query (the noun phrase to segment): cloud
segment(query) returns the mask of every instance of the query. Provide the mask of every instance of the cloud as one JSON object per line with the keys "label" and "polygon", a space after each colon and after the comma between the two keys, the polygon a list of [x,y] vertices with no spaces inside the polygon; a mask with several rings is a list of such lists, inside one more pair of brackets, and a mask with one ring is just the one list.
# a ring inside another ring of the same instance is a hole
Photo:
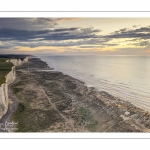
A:
{"label": "cloud", "polygon": [[150,47],[150,41],[143,41],[138,43],[134,44],[137,46],[147,47]]}
{"label": "cloud", "polygon": [[54,20],[58,23],[58,24],[62,22],[71,21],[77,20],[80,19],[84,19],[82,18],[58,18]]}
{"label": "cloud", "polygon": [[24,41],[14,41],[7,43],[9,42],[5,42],[5,44],[4,43],[3,41],[3,45],[10,45],[11,44],[13,46],[27,46],[33,48],[33,47],[44,46],[54,46],[58,47],[65,46],[89,46],[93,47],[96,46],[100,47],[111,46],[109,45],[113,46],[118,44],[112,43],[114,44],[108,43],[110,40],[111,39],[102,39],[96,38],[92,39],[94,38],[91,38],[87,39],[81,39],[65,40],[57,40],[59,41],[53,40],[38,40],[37,38],[37,42],[34,38],[34,40]]}
{"label": "cloud", "polygon": [[55,41],[64,40],[77,39],[94,38],[98,38],[98,36],[94,34],[100,32],[100,30],[96,30],[92,28],[62,28],[50,30],[47,29],[43,30],[22,30],[7,28],[0,28],[0,39],[1,41],[10,40],[26,41],[30,40],[39,39],[39,41],[42,40],[57,40]]}
{"label": "cloud", "polygon": [[34,30],[32,29],[36,30],[41,29],[52,28],[57,25],[56,21],[54,19],[48,18],[0,18],[0,28],[4,28],[3,27],[7,28],[18,29],[23,30],[21,29],[28,30],[26,29]]}
{"label": "cloud", "polygon": [[55,27],[62,22],[71,21],[73,21],[81,18],[0,18],[0,28],[8,28],[22,30],[38,30],[54,28]]}
{"label": "cloud", "polygon": [[105,36],[107,38],[137,38],[146,39],[150,38],[150,26],[146,27],[142,27],[137,29],[131,29],[127,28],[121,29],[110,34]]}
{"label": "cloud", "polygon": [[[96,49],[100,50],[109,49],[111,50],[116,48],[116,49],[120,48],[120,51],[126,50],[121,48],[126,48],[132,50],[134,50],[130,48],[137,47],[150,47],[150,26],[145,27],[141,27],[137,25],[132,26],[132,28],[123,28],[106,35],[102,34],[100,29],[96,29],[92,26],[83,28],[79,27],[69,27],[71,28],[60,27],[56,26],[59,24],[70,21],[74,21],[78,19],[84,19],[82,18],[0,18],[0,50],[5,49],[9,49],[17,47],[15,46],[22,47],[28,47],[29,51],[31,49],[38,50],[38,47],[44,46],[48,51],[51,46],[51,51],[56,50],[54,47],[58,47],[58,49],[64,47],[71,51],[81,49],[79,50],[92,49],[92,50]],[[129,52],[131,51],[126,51]]]}
{"label": "cloud", "polygon": [[0,49],[6,49],[11,48],[11,46],[5,45],[0,45]]}

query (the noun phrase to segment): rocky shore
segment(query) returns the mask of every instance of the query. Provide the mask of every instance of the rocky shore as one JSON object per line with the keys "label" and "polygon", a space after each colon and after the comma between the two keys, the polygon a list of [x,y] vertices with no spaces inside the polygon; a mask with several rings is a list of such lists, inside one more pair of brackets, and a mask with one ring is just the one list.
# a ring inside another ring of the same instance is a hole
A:
{"label": "rocky shore", "polygon": [[19,79],[18,82],[12,85],[12,90],[14,94],[14,98],[16,99],[18,106],[15,112],[10,116],[10,120],[18,123],[16,132],[150,132],[150,113],[138,108],[131,104],[111,95],[104,91],[98,91],[94,88],[89,88],[82,82],[76,79],[69,76],[53,70],[44,62],[37,58],[32,57],[29,62],[20,66],[16,67],[16,73]]}

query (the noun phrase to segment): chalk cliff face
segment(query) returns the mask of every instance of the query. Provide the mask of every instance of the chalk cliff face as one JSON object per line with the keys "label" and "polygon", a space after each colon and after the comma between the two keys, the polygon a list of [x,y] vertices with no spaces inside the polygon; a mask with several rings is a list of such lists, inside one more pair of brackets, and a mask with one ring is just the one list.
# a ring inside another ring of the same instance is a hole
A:
{"label": "chalk cliff face", "polygon": [[27,57],[21,62],[26,63],[27,63],[30,57]]}
{"label": "chalk cliff face", "polygon": [[8,85],[9,84],[5,83],[1,85],[0,88],[0,118],[5,114],[8,108],[9,101],[8,96]]}
{"label": "chalk cliff face", "polygon": [[13,66],[11,71],[5,76],[6,80],[6,82],[8,85],[14,82],[14,81],[16,77],[15,66]]}
{"label": "chalk cliff face", "polygon": [[15,72],[15,66],[13,66],[11,71],[5,76],[6,80],[5,82],[7,83],[3,83],[0,87],[0,118],[5,114],[8,108],[9,102],[10,102],[8,98],[8,85],[12,83],[14,82],[12,81],[14,81],[16,77]]}
{"label": "chalk cliff face", "polygon": [[16,77],[16,75],[15,66],[19,66],[23,64],[23,63],[27,63],[29,58],[30,57],[26,57],[22,62],[20,59],[10,59],[5,62],[11,62],[15,65],[11,68],[13,69],[5,76],[6,80],[5,82],[7,83],[3,83],[0,87],[0,119],[1,119],[3,115],[7,112],[8,106],[10,102],[10,100],[8,98],[8,85],[14,82],[14,81]]}
{"label": "chalk cliff face", "polygon": [[21,59],[10,59],[5,62],[11,62],[15,65],[13,66],[19,66],[23,64],[24,63],[28,62],[28,61],[30,57],[26,57],[22,62]]}

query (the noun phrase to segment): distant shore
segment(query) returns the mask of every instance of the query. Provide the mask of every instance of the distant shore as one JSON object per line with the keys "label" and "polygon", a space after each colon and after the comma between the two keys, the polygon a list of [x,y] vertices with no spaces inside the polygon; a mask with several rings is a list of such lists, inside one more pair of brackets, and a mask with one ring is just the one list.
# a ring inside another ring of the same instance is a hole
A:
{"label": "distant shore", "polygon": [[113,96],[109,94],[105,91],[98,91],[94,88],[87,87],[84,83],[78,80],[67,75],[65,75],[60,72],[52,71],[47,71],[51,69],[46,63],[42,61],[38,58],[31,58],[28,63],[21,66],[17,67],[17,74],[20,81],[13,85],[12,89],[17,98],[18,106],[15,112],[11,115],[9,119],[15,121],[13,122],[18,122],[17,131],[15,132],[150,132],[150,113],[136,107],[130,103],[122,100]]}

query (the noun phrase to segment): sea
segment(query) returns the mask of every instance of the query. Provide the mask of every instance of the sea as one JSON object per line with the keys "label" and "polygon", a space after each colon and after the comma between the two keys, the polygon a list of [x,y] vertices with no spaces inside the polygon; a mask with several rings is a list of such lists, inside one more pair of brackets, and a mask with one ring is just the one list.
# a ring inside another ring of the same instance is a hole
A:
{"label": "sea", "polygon": [[63,73],[71,76],[84,82],[89,87],[94,87],[98,90],[101,91],[105,91],[112,95],[121,99],[127,101],[131,102],[134,105],[145,110],[150,112],[150,56],[99,56],[93,55],[75,56],[71,55],[65,56],[56,56],[49,55],[45,56],[40,56],[41,60],[45,61],[50,67],[54,68],[55,71],[59,71]]}

